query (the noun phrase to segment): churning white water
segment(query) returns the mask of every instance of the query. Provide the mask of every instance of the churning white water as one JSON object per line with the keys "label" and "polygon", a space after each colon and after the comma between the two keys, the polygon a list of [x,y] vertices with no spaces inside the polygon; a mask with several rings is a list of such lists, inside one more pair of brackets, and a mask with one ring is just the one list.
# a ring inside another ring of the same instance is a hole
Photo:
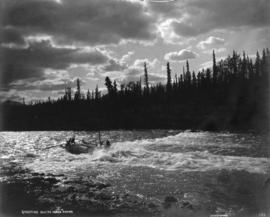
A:
{"label": "churning white water", "polygon": [[61,173],[65,173],[92,168],[96,170],[104,168],[109,169],[110,167],[115,171],[125,167],[139,167],[154,168],[160,170],[177,171],[204,171],[220,169],[235,170],[243,170],[253,173],[270,173],[270,161],[265,152],[260,153],[258,149],[263,145],[260,137],[248,134],[215,133],[205,132],[192,132],[186,131],[182,132],[172,131],[162,132],[158,131],[140,132],[110,131],[112,132],[102,132],[103,138],[111,139],[112,144],[111,148],[106,150],[100,149],[94,149],[94,151],[86,154],[73,155],[57,145],[65,143],[68,136],[75,135],[78,141],[83,139],[93,145],[97,142],[97,133],[93,132],[4,132],[0,133],[1,139],[0,138],[1,145],[0,156],[2,160],[20,163],[25,167],[36,172]]}
{"label": "churning white water", "polygon": [[[123,210],[128,206],[132,212],[138,208],[142,208],[148,200],[150,207],[160,210],[166,197],[173,196],[175,200],[180,201],[181,206],[187,205],[193,209],[206,210],[212,213],[221,210],[232,211],[236,214],[246,212],[245,216],[252,215],[260,210],[264,211],[268,209],[267,201],[269,197],[267,184],[269,179],[270,169],[269,146],[266,139],[261,135],[201,132],[166,130],[149,130],[145,131],[106,131],[101,133],[103,141],[109,139],[112,145],[110,149],[102,149],[94,148],[90,153],[73,155],[59,145],[64,144],[68,138],[75,135],[78,142],[83,140],[94,146],[98,141],[98,132],[47,132],[0,132],[0,183],[12,183],[14,179],[18,184],[22,179],[27,192],[37,196],[39,203],[48,200],[53,204],[60,204],[64,206],[72,201],[82,209],[94,207],[98,200],[101,204],[107,203],[108,207]],[[109,183],[105,195],[111,195],[109,202],[99,198],[99,193],[104,194],[103,190],[98,190],[94,187],[90,191],[88,187],[94,180]],[[52,177],[48,180],[56,180],[60,181],[46,189],[47,177]],[[7,192],[8,198],[12,195],[16,195],[21,188],[19,184],[17,190]],[[89,190],[77,191],[76,188]],[[70,179],[74,186],[70,188]],[[76,196],[76,202],[71,199]],[[128,194],[129,200],[124,199]],[[35,184],[39,180],[42,184]],[[142,209],[149,209],[148,205]],[[128,203],[133,197],[133,202]],[[75,189],[71,191],[67,189]]]}

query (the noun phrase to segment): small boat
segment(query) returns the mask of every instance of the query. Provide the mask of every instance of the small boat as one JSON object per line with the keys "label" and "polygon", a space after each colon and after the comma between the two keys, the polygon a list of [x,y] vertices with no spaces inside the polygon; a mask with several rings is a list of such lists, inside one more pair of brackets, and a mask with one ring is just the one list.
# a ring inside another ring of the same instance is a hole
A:
{"label": "small boat", "polygon": [[79,143],[75,142],[75,136],[74,136],[67,140],[66,144],[63,146],[62,147],[66,149],[69,152],[73,154],[76,154],[89,153],[94,151],[94,149],[106,149],[110,148],[111,145],[108,139],[106,142],[101,141],[100,131],[99,133],[99,144],[93,144],[95,145],[86,142],[83,140]]}
{"label": "small boat", "polygon": [[72,141],[68,140],[65,145],[64,148],[69,152],[73,154],[79,154],[93,152],[96,147],[95,145],[86,144],[80,143],[70,142]]}
{"label": "small boat", "polygon": [[73,154],[76,154],[89,153],[89,152],[94,150],[95,149],[91,147],[81,146],[80,144],[76,144],[74,145],[66,145],[65,148],[67,151]]}

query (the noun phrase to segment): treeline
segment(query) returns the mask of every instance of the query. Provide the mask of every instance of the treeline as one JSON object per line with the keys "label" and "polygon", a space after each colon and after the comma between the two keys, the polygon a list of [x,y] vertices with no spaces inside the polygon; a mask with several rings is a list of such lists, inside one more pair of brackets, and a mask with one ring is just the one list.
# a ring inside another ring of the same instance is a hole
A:
{"label": "treeline", "polygon": [[64,96],[56,100],[47,99],[47,101],[32,103],[28,105],[6,105],[4,129],[53,130],[69,129],[86,130],[102,128],[101,129],[167,128],[221,130],[252,130],[267,131],[269,116],[269,68],[270,53],[268,49],[264,49],[262,54],[257,53],[254,61],[243,52],[241,55],[234,51],[232,55],[218,62],[213,51],[212,68],[204,69],[196,73],[190,69],[188,60],[181,73],[172,74],[169,61],[167,65],[167,83],[149,84],[147,63],[144,63],[144,77],[138,81],[120,85],[106,76],[105,83],[107,93],[102,95],[98,87],[93,91],[84,93],[81,90],[81,82],[77,78],[77,88],[73,95],[71,87],[66,87]]}

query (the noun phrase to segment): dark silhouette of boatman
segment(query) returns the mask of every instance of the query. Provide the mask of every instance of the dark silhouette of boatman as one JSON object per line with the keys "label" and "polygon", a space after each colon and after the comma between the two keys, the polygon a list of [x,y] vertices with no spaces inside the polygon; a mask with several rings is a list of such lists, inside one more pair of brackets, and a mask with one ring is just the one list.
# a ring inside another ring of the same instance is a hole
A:
{"label": "dark silhouette of boatman", "polygon": [[106,147],[104,148],[110,148],[111,144],[109,140],[106,140],[106,142],[104,146]]}
{"label": "dark silhouette of boatman", "polygon": [[67,147],[71,147],[71,146],[75,145],[75,136],[73,136],[67,141],[66,145]]}
{"label": "dark silhouette of boatman", "polygon": [[100,148],[105,148],[106,149],[111,147],[111,144],[109,140],[106,140],[106,142],[102,141],[100,141],[100,143],[96,146]]}

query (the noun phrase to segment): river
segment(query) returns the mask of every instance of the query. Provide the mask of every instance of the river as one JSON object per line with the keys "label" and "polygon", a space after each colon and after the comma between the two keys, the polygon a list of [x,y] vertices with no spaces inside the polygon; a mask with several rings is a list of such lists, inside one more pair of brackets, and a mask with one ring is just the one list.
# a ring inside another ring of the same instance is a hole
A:
{"label": "river", "polygon": [[206,216],[212,214],[225,214],[231,216],[252,216],[269,215],[270,170],[269,146],[265,136],[253,134],[235,133],[193,132],[189,131],[167,130],[119,131],[102,131],[101,135],[103,140],[109,139],[112,145],[109,149],[95,149],[91,153],[75,155],[68,152],[59,145],[64,143],[70,136],[75,135],[77,141],[83,140],[90,144],[96,144],[98,140],[98,132],[49,131],[31,132],[0,132],[0,155],[1,209],[4,214],[14,216],[23,214],[31,216],[35,210],[44,216],[51,216],[53,211],[59,211],[60,216],[80,216],[92,214],[96,216]]}

